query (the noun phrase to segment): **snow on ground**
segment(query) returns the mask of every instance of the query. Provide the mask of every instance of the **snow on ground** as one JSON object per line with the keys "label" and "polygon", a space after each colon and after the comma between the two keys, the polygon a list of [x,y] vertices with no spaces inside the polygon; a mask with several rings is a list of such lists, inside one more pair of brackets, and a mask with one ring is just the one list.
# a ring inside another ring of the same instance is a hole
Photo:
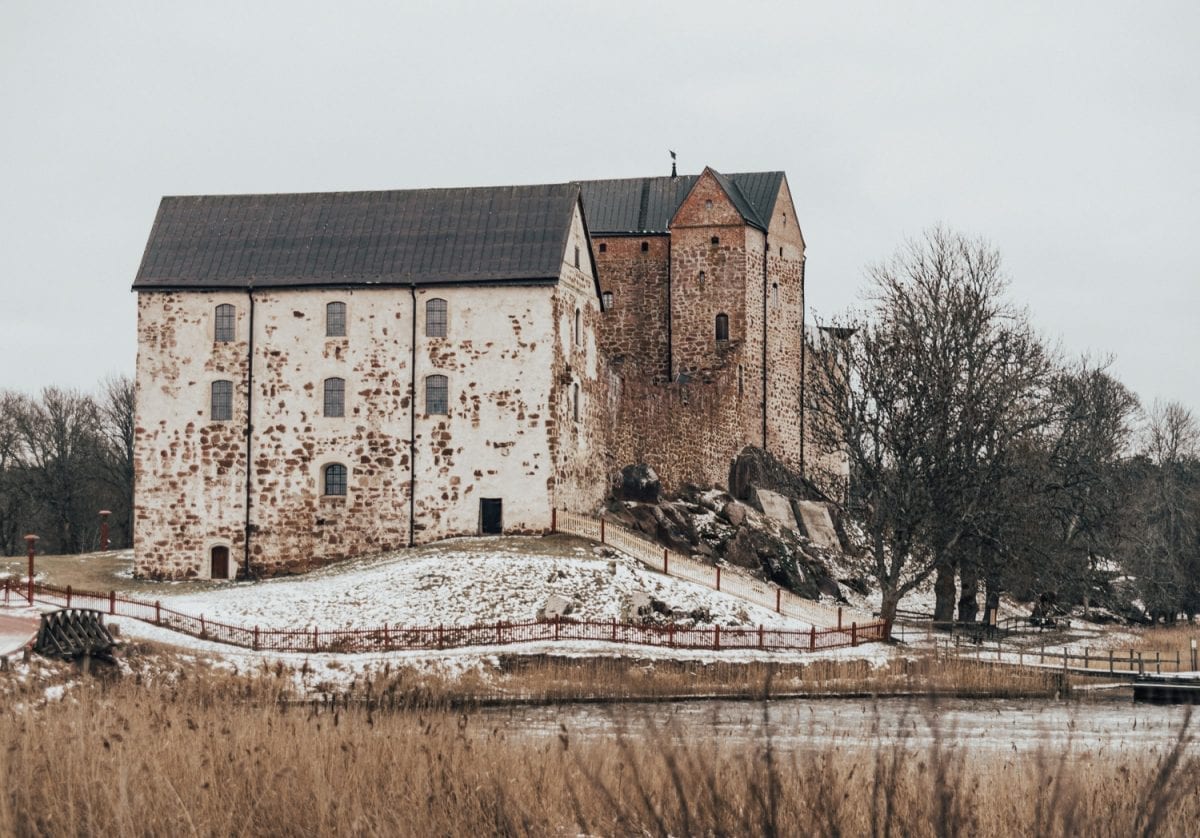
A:
{"label": "snow on ground", "polygon": [[639,591],[663,602],[687,622],[702,626],[761,626],[807,630],[809,624],[775,614],[769,610],[695,584],[654,573],[630,557],[600,548],[573,546],[566,556],[538,547],[540,539],[512,537],[492,540],[462,539],[442,543],[437,550],[407,551],[382,557],[339,564],[301,577],[230,586],[163,597],[164,607],[222,622],[280,629],[341,629],[392,626],[424,626],[533,621],[552,594],[574,602],[570,617],[579,620],[622,620],[623,606]]}
{"label": "snow on ground", "polygon": [[737,662],[812,663],[818,661],[865,661],[874,669],[885,667],[899,651],[881,642],[816,652],[760,651],[751,649],[707,650],[655,647],[599,641],[552,641],[439,650],[398,651],[379,653],[303,653],[256,651],[203,640],[129,618],[110,618],[109,622],[119,626],[121,639],[143,640],[173,646],[232,672],[247,673],[281,666],[288,671],[296,689],[307,696],[350,688],[356,681],[383,672],[404,668],[454,679],[466,673],[493,670],[499,663],[499,655],[550,655],[567,658],[622,657],[648,661],[667,660],[702,663]]}

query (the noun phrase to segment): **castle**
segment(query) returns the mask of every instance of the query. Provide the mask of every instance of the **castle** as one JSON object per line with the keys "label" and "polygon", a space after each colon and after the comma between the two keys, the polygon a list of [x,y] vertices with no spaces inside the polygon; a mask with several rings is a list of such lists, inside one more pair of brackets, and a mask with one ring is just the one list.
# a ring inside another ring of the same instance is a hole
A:
{"label": "castle", "polygon": [[746,444],[761,446],[801,473],[837,460],[806,441],[804,407],[809,348],[804,338],[804,242],[786,178],[782,172],[724,175],[707,168],[699,175],[524,186],[341,193],[172,197],[162,199],[134,286],[138,299],[137,421],[135,447],[135,563],[138,574],[175,578],[225,578],[299,571],[335,560],[466,534],[545,532],[554,508],[595,509],[621,465],[652,464],[667,485],[725,483],[731,460]]}

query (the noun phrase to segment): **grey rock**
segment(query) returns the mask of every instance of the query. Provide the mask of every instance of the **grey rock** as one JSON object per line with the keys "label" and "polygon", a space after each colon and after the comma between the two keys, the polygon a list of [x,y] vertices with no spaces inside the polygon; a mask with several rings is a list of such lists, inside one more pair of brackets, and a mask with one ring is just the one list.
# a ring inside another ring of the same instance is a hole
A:
{"label": "grey rock", "polygon": [[802,524],[804,533],[817,546],[825,549],[840,550],[840,542],[828,509],[825,504],[811,501],[797,500],[795,503],[798,521]]}
{"label": "grey rock", "polygon": [[661,489],[661,484],[657,474],[651,467],[643,463],[622,468],[618,485],[619,494],[623,499],[651,503],[655,503],[659,500]]}
{"label": "grey rock", "polygon": [[537,617],[540,620],[551,620],[562,617],[569,616],[574,610],[574,602],[558,594],[552,594],[543,606],[538,612]]}

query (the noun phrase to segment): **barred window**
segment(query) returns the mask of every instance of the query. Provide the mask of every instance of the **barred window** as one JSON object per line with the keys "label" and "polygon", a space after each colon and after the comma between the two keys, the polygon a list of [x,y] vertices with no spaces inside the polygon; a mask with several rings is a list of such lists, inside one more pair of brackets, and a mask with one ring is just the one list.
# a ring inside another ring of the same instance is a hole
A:
{"label": "barred window", "polygon": [[346,306],[344,302],[331,302],[326,305],[326,337],[344,337],[346,334]]}
{"label": "barred window", "polygon": [[716,340],[719,342],[725,342],[729,340],[729,320],[727,314],[721,313],[716,316],[715,327]]}
{"label": "barred window", "polygon": [[427,301],[426,306],[426,336],[431,337],[447,337],[447,301],[440,298],[434,298]]}
{"label": "barred window", "polygon": [[613,293],[607,291],[602,293],[602,301],[604,310],[607,311],[612,309],[614,300]]}
{"label": "barred window", "polygon": [[323,415],[327,417],[343,417],[345,409],[345,384],[344,379],[333,377],[324,380],[324,406]]}
{"label": "barred window", "polygon": [[581,325],[581,313],[579,309],[576,309],[574,317],[574,342],[577,347],[582,343]]}
{"label": "barred window", "polygon": [[235,307],[230,304],[221,304],[215,308],[215,321],[214,336],[215,342],[229,342],[235,340]]}
{"label": "barred window", "polygon": [[448,378],[443,375],[431,375],[426,378],[425,393],[425,413],[430,414],[448,415]]}
{"label": "barred window", "polygon": [[323,494],[327,496],[345,496],[347,492],[347,469],[343,464],[328,464],[324,469],[323,478]]}
{"label": "barred window", "polygon": [[213,381],[211,388],[211,421],[232,421],[232,381],[226,380]]}

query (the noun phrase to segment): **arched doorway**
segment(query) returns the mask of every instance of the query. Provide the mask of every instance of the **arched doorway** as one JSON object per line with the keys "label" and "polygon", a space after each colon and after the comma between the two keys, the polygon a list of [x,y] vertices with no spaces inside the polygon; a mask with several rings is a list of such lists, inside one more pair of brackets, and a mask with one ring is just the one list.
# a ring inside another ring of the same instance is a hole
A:
{"label": "arched doorway", "polygon": [[226,546],[214,546],[211,550],[210,579],[229,579],[229,548]]}

